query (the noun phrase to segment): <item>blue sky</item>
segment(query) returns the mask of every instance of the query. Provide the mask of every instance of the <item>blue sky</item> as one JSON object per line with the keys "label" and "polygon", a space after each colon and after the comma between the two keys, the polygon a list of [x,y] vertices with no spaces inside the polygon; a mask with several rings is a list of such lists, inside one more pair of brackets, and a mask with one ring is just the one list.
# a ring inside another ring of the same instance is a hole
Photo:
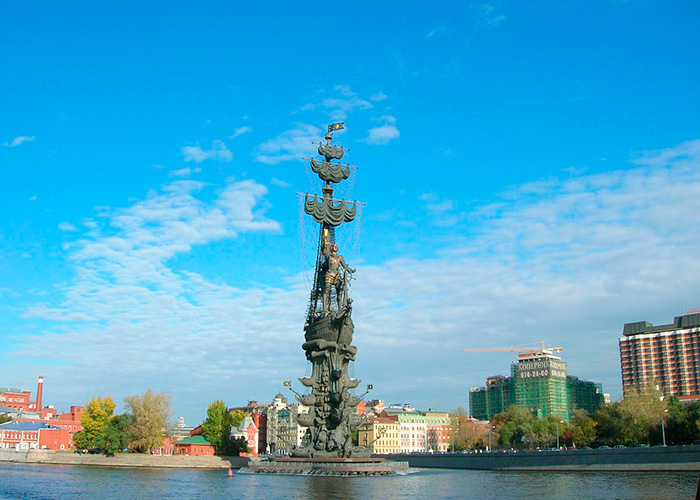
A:
{"label": "blue sky", "polygon": [[4,52],[0,69],[0,385],[34,389],[38,374],[46,377],[45,399],[63,409],[102,393],[118,399],[150,389],[172,392],[174,412],[197,424],[211,400],[223,399],[230,405],[272,400],[284,381],[304,374],[305,362],[300,348],[315,227],[300,218],[297,192],[320,188],[303,162],[329,122],[346,121],[338,140],[350,149],[347,160],[360,168],[339,194],[366,202],[360,221],[340,234],[341,252],[358,269],[353,287],[358,358],[354,374],[375,386],[375,397],[446,410],[467,405],[469,387],[481,385],[487,375],[508,374],[511,353],[465,354],[462,348],[509,346],[542,340],[559,347],[572,375],[601,382],[615,400],[621,393],[617,341],[624,322],[644,320],[662,324],[700,304],[700,63],[700,4],[691,1],[483,2],[385,3],[269,2],[265,4],[160,2],[115,4],[26,2],[4,6],[0,34]]}

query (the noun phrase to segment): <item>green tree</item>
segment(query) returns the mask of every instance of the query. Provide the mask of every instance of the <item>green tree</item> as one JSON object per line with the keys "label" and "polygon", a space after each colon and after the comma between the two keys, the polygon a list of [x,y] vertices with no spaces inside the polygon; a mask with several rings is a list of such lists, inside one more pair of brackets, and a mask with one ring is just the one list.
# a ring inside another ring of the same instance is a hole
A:
{"label": "green tree", "polygon": [[692,442],[700,438],[700,434],[697,423],[700,418],[700,402],[696,401],[684,403],[674,397],[670,397],[668,401],[667,413],[664,414],[666,430],[666,439],[668,444],[692,444]]}
{"label": "green tree", "polygon": [[245,412],[242,410],[235,410],[231,412],[231,422],[232,428],[238,428],[238,427],[249,414]]}
{"label": "green tree", "polygon": [[131,433],[133,434],[132,447],[137,450],[143,452],[162,445],[166,429],[166,423],[171,413],[171,395],[163,392],[157,393],[149,389],[141,395],[131,396],[125,398],[126,407],[130,410],[133,416],[133,423],[131,427]]}
{"label": "green tree", "polygon": [[7,422],[12,421],[12,418],[7,415],[0,415],[0,424],[6,423]]}
{"label": "green tree", "polygon": [[128,447],[133,439],[133,435],[131,430],[134,423],[134,417],[130,414],[117,415],[108,420],[106,425],[104,434],[96,438],[95,445],[100,448],[106,453],[112,455]]}
{"label": "green tree", "polygon": [[623,444],[629,446],[645,443],[661,442],[661,418],[667,406],[667,402],[661,396],[658,390],[646,390],[629,396],[622,401],[602,406],[595,414],[595,418],[599,444],[612,445]]}
{"label": "green tree", "polygon": [[512,448],[521,447],[525,441],[531,442],[535,435],[535,430],[533,427],[533,416],[530,410],[514,405],[510,405],[505,412],[495,415],[491,422],[491,424],[496,426],[496,432],[498,435],[498,442],[503,446]]}
{"label": "green tree", "polygon": [[572,412],[570,420],[571,425],[564,431],[565,443],[579,447],[586,446],[592,443],[596,438],[596,422],[585,410],[577,409]]}
{"label": "green tree", "polygon": [[104,399],[100,396],[89,401],[86,405],[81,417],[81,425],[83,430],[74,435],[74,442],[77,448],[86,448],[99,447],[99,443],[103,439],[107,422],[112,416],[116,405],[111,396],[107,395]]}
{"label": "green tree", "polygon": [[207,417],[202,426],[202,431],[203,435],[208,441],[214,445],[217,453],[222,454],[226,452],[226,448],[229,443],[229,438],[233,423],[233,417],[222,400],[217,400],[209,405],[207,409]]}
{"label": "green tree", "polygon": [[239,456],[241,452],[248,453],[251,451],[248,447],[245,438],[241,437],[239,438],[230,438],[227,443],[226,454],[230,456]]}

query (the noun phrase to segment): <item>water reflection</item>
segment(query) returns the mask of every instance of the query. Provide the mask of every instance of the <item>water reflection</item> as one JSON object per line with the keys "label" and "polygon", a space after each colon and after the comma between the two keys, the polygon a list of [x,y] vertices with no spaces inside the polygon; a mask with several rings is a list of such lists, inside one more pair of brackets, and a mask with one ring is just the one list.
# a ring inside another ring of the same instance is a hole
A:
{"label": "water reflection", "polygon": [[120,469],[0,463],[0,500],[21,500],[124,499],[145,500],[166,498],[195,499],[258,500],[262,498],[305,499],[329,499],[378,498],[382,500],[409,499],[466,499],[499,500],[503,499],[572,500],[616,499],[625,500],[674,500],[693,497],[697,481],[697,473],[642,473],[500,472],[453,470],[415,470],[406,476],[341,478],[312,476],[285,476],[250,474],[234,474],[234,478],[228,478],[225,471],[211,471],[176,469]]}
{"label": "water reflection", "polygon": [[363,495],[360,487],[362,483],[355,478],[345,478],[312,476],[306,476],[302,478],[303,483],[303,487],[300,498],[306,498],[314,500],[333,500],[340,499],[361,498]]}

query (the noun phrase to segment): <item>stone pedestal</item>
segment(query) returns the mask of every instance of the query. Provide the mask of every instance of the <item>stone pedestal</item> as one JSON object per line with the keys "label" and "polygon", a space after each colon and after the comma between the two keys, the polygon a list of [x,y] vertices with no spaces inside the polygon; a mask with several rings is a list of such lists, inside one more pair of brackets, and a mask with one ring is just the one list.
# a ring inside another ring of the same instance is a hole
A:
{"label": "stone pedestal", "polygon": [[336,476],[389,476],[408,469],[408,462],[387,461],[381,458],[336,458],[316,459],[294,458],[277,458],[269,460],[262,459],[252,460],[248,465],[247,469],[255,473],[266,474],[282,474]]}

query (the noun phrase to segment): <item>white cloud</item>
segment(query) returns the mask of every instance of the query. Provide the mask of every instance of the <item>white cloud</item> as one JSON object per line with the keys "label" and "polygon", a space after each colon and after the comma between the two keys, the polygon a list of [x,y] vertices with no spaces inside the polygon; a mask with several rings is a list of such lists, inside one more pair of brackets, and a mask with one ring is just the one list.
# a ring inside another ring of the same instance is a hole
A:
{"label": "white cloud", "polygon": [[357,96],[347,85],[336,85],[333,90],[339,94],[339,97],[331,97],[323,99],[317,103],[310,103],[302,106],[301,110],[309,110],[318,108],[322,108],[330,115],[331,119],[336,121],[345,120],[350,113],[357,109],[361,110],[372,109],[372,103]]}
{"label": "white cloud", "polygon": [[[187,392],[186,386],[201,385],[204,379],[222,381],[236,375],[241,380],[252,370],[264,371],[262,362],[248,357],[262,344],[277,344],[284,329],[277,322],[290,323],[284,312],[279,318],[266,317],[263,310],[269,307],[292,313],[293,308],[274,297],[266,297],[266,290],[243,291],[217,281],[209,281],[197,273],[175,268],[171,262],[176,256],[189,253],[194,246],[238,237],[240,233],[280,231],[280,224],[263,216],[265,186],[250,180],[228,184],[221,188],[211,201],[203,201],[204,184],[191,181],[175,181],[126,208],[104,209],[98,216],[99,223],[84,221],[92,228],[66,248],[75,272],[75,279],[49,295],[50,302],[34,305],[25,314],[30,323],[39,319],[54,324],[40,334],[23,336],[15,351],[7,356],[21,361],[26,370],[35,371],[31,359],[40,364],[53,388],[52,401],[79,404],[96,395],[110,393],[119,401],[126,395],[141,392],[149,386],[159,390]],[[194,372],[186,367],[203,362]],[[178,409],[188,411],[188,403],[183,402]],[[70,223],[63,223],[63,230],[71,229]],[[261,331],[251,335],[259,327]]]}
{"label": "white cloud", "polygon": [[228,162],[232,161],[232,154],[223,141],[219,140],[214,140],[211,149],[206,150],[199,146],[187,146],[180,148],[186,162],[193,161],[199,163],[208,159],[213,159]]}
{"label": "white cloud", "polygon": [[59,230],[66,232],[72,232],[77,231],[77,227],[72,224],[68,222],[61,222],[58,226]]}
{"label": "white cloud", "polygon": [[368,131],[368,135],[362,141],[370,144],[379,145],[383,145],[388,143],[392,140],[399,138],[400,133],[395,124],[395,117],[386,115],[388,116],[382,116],[379,120],[384,121],[384,124],[370,129]]}
{"label": "white cloud", "polygon": [[436,27],[432,30],[426,35],[425,40],[428,40],[433,37],[437,35],[443,35],[448,34],[453,32],[454,30],[455,29],[450,26],[444,25]]}
{"label": "white cloud", "polygon": [[202,169],[198,167],[194,168],[186,167],[185,168],[176,170],[169,172],[168,177],[188,177],[194,173],[201,173]]}
{"label": "white cloud", "polygon": [[421,195],[419,199],[424,202],[424,208],[431,218],[433,219],[433,223],[439,226],[452,226],[459,222],[459,218],[455,211],[455,201],[444,198],[440,199],[435,193],[430,192]]}
{"label": "white cloud", "polygon": [[[633,321],[671,322],[673,315],[699,305],[697,279],[700,263],[700,140],[637,156],[635,168],[533,183],[511,190],[500,202],[483,205],[468,214],[469,239],[454,231],[451,245],[430,248],[433,258],[410,257],[397,252],[392,260],[359,265],[353,287],[357,376],[375,385],[376,396],[391,401],[407,400],[422,408],[466,406],[469,386],[482,385],[486,376],[509,372],[510,353],[464,354],[463,348],[514,345],[541,340],[566,348],[562,355],[572,375],[601,382],[614,399],[620,395],[618,341],[623,323]],[[210,401],[225,396],[238,403],[248,399],[270,400],[282,381],[303,373],[301,316],[308,296],[301,276],[289,278],[288,286],[250,286],[244,289],[172,267],[173,256],[186,255],[194,245],[231,238],[243,231],[274,231],[280,226],[258,214],[267,189],[251,180],[227,185],[210,202],[201,201],[204,184],[178,180],[128,208],[103,211],[90,231],[69,250],[77,273],[74,281],[50,295],[56,301],[33,307],[27,315],[48,320],[47,335],[24,335],[20,350],[4,355],[10,366],[28,370],[40,364],[68,403],[78,390],[84,398],[111,392],[117,398],[151,388],[173,391],[177,409],[201,415]],[[441,203],[442,196],[428,193],[422,197],[426,203]],[[58,360],[71,369],[56,368],[46,360]],[[70,322],[52,328],[50,320]],[[385,243],[395,241],[394,234],[387,233]],[[351,251],[341,248],[349,260]]]}
{"label": "white cloud", "polygon": [[[444,365],[451,367],[449,385],[465,399],[468,385],[482,385],[486,376],[498,373],[508,374],[511,355],[460,353],[462,348],[516,345],[541,340],[566,347],[562,354],[571,374],[600,382],[615,397],[620,397],[620,372],[617,341],[624,322],[647,320],[657,323],[669,322],[684,309],[698,305],[696,276],[700,270],[700,223],[694,215],[700,212],[700,140],[666,150],[648,153],[637,159],[638,168],[563,180],[551,179],[538,185],[535,196],[530,185],[509,193],[505,201],[480,207],[471,216],[469,239],[460,241],[456,232],[453,245],[441,251],[438,259],[397,258],[380,266],[362,267],[357,274],[357,331],[376,331],[376,325],[382,325],[381,335],[369,335],[365,351],[392,349],[394,355],[383,362],[382,372],[408,376],[409,367],[421,366],[422,382],[415,384],[416,398],[431,401],[431,384],[442,383]],[[400,376],[377,375],[391,379],[398,389]],[[370,353],[369,365],[380,362],[379,356]],[[424,201],[438,202],[439,197],[427,194]],[[423,358],[428,350],[439,363]]]}
{"label": "white cloud", "polygon": [[239,136],[252,131],[251,127],[247,126],[243,126],[235,129],[233,135],[230,136],[231,139],[239,137]]}
{"label": "white cloud", "polygon": [[291,185],[287,182],[277,178],[273,177],[270,182],[271,182],[271,184],[276,186],[285,188],[290,186]]}
{"label": "white cloud", "polygon": [[304,156],[313,154],[314,147],[313,142],[317,142],[323,138],[323,131],[317,127],[308,124],[298,123],[294,129],[286,131],[277,137],[267,141],[259,146],[255,157],[255,161],[267,164],[275,164],[286,161],[295,160],[299,160]]}
{"label": "white cloud", "polygon": [[379,93],[371,96],[370,99],[371,100],[377,102],[379,102],[385,100],[387,97],[384,93],[380,91]]}
{"label": "white cloud", "polygon": [[6,142],[2,144],[6,147],[15,147],[25,142],[31,142],[35,141],[35,136],[18,136],[10,142]]}
{"label": "white cloud", "polygon": [[500,2],[491,2],[487,4],[474,4],[472,7],[472,11],[477,23],[485,27],[494,27],[501,24],[507,20],[505,15],[500,13],[501,9]]}

